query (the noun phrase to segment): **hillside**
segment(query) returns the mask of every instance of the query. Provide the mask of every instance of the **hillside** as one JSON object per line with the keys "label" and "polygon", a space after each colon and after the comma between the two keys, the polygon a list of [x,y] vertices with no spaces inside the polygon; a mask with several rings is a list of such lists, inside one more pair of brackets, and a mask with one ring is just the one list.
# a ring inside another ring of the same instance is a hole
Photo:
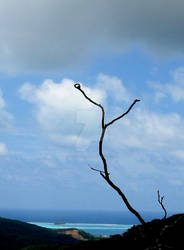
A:
{"label": "hillside", "polygon": [[46,229],[33,225],[19,221],[0,218],[0,249],[23,250],[43,250],[50,249],[57,250],[72,249],[79,250],[110,249],[117,250],[115,249],[127,250],[131,249],[142,250],[150,250],[159,249],[163,250],[170,249],[177,250],[184,249],[183,236],[184,218],[184,214],[176,214],[164,220],[154,220],[143,225],[134,226],[122,235],[114,235],[107,239],[94,240],[86,240],[86,236],[84,232],[82,241],[78,241],[68,235],[63,234],[66,232],[66,234],[71,233],[78,237],[81,232],[75,229],[71,229],[67,232],[62,230],[56,230]]}
{"label": "hillside", "polygon": [[23,222],[15,220],[6,219],[4,218],[0,218],[0,249],[13,250],[19,249],[32,245],[43,244],[56,245],[71,244],[76,242],[76,240],[70,236],[69,235],[61,234],[56,231],[49,229],[43,228],[38,226]]}
{"label": "hillside", "polygon": [[[184,214],[178,214],[170,217],[164,220],[154,220],[143,225],[134,226],[122,235],[117,235],[110,237],[112,238],[96,241],[91,241],[79,243],[66,249],[90,250],[98,249],[127,250],[133,249],[140,250],[167,250],[171,249],[176,250],[180,250],[184,249],[183,235],[184,221]],[[61,247],[60,249],[65,249]]]}

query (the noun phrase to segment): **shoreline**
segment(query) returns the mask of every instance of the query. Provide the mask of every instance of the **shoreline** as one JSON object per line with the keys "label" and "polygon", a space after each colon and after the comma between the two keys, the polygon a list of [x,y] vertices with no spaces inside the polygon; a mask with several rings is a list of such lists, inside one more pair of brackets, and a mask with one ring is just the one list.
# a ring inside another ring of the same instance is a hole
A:
{"label": "shoreline", "polygon": [[36,225],[41,227],[56,230],[61,230],[63,231],[72,230],[70,229],[75,230],[82,231],[95,237],[107,237],[112,235],[121,234],[125,233],[126,231],[132,227],[133,227],[133,224],[108,224],[102,223],[104,224],[98,223],[67,223],[67,222],[60,224],[58,224],[54,222],[27,222],[30,224]]}

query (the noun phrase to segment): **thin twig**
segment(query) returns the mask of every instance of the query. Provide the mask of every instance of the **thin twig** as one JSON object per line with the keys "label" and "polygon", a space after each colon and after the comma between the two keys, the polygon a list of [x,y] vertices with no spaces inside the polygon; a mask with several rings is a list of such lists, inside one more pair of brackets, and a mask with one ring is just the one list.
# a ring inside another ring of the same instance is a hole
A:
{"label": "thin twig", "polygon": [[106,173],[104,171],[97,169],[91,167],[92,170],[100,173]]}
{"label": "thin twig", "polygon": [[88,166],[89,166],[91,170],[101,173],[106,173],[102,170],[101,170],[91,167],[89,163],[88,162]]}
{"label": "thin twig", "polygon": [[83,90],[82,91],[81,86],[79,83],[75,83],[77,84],[74,84],[74,87],[78,89],[84,96],[86,99],[92,103],[100,108],[102,112],[102,127],[103,129],[105,125],[104,122],[104,118],[105,114],[104,109],[102,105],[97,103],[87,96]]}
{"label": "thin twig", "polygon": [[167,212],[163,204],[163,202],[164,196],[160,197],[160,193],[158,189],[157,193],[158,195],[158,201],[164,211],[164,217],[161,219],[166,219],[167,215]]}
{"label": "thin twig", "polygon": [[114,119],[110,122],[105,125],[108,126],[112,124],[116,121],[122,118],[130,112],[130,111],[136,103],[140,101],[139,99],[135,99],[134,101],[125,113],[124,113],[118,117]]}

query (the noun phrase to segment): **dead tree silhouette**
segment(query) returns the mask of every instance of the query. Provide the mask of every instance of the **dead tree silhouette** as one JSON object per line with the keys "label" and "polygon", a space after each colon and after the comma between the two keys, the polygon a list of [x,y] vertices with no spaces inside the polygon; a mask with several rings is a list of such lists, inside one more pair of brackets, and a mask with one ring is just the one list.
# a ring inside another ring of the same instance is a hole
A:
{"label": "dead tree silhouette", "polygon": [[166,209],[163,204],[163,202],[164,196],[160,197],[160,193],[158,189],[157,193],[158,197],[158,201],[164,211],[164,217],[161,219],[166,219],[167,215],[167,213]]}
{"label": "dead tree silhouette", "polygon": [[85,92],[81,89],[81,85],[77,83],[73,85],[75,86],[74,87],[79,90],[88,101],[97,106],[101,109],[102,113],[101,124],[101,134],[99,142],[99,155],[102,161],[103,165],[103,170],[99,170],[94,168],[91,168],[91,169],[100,173],[100,174],[107,183],[118,193],[124,202],[129,211],[135,215],[140,222],[141,224],[145,224],[145,222],[143,218],[141,216],[130,204],[125,195],[119,187],[115,185],[113,181],[110,179],[109,175],[107,162],[105,157],[103,153],[103,142],[106,130],[107,130],[107,128],[115,122],[127,115],[136,103],[140,101],[141,100],[135,99],[134,101],[130,106],[126,112],[117,117],[111,121],[107,123],[105,123],[105,112],[104,107],[100,104],[97,103],[87,96]]}

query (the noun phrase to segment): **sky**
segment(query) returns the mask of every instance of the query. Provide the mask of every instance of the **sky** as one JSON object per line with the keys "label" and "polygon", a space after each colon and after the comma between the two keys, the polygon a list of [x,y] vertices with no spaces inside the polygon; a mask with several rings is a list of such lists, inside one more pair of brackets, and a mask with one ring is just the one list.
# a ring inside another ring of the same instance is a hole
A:
{"label": "sky", "polygon": [[87,101],[73,85],[79,83],[88,96],[104,106],[107,123],[126,111],[135,99],[140,99],[126,117],[109,126],[104,141],[104,154],[107,160],[111,179],[121,188],[134,208],[139,211],[161,211],[157,198],[157,189],[164,198],[164,205],[168,211],[184,211],[184,109],[184,34],[183,30],[184,20],[184,2],[180,0],[105,0],[29,0],[0,0],[0,186],[1,208],[84,210],[117,210],[128,211],[119,196],[105,182],[98,172],[92,171],[91,167],[101,170],[103,166],[98,154],[98,143],[101,130],[101,114],[98,108]]}

